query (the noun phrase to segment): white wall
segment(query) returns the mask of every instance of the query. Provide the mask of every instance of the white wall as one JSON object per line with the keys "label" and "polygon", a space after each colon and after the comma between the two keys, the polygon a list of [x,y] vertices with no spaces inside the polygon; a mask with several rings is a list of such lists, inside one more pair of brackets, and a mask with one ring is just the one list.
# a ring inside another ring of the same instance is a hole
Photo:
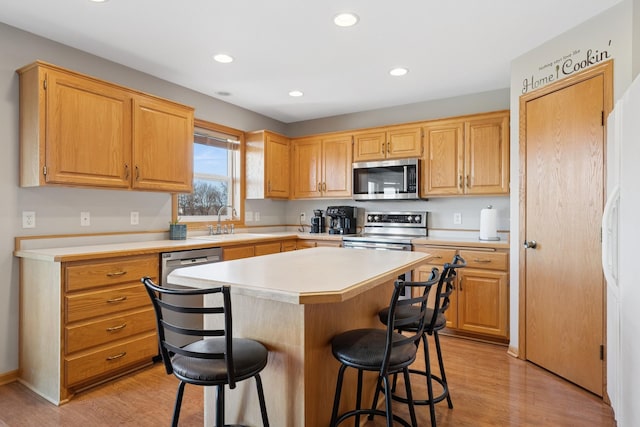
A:
{"label": "white wall", "polygon": [[[562,66],[566,60],[571,60],[573,65],[584,60],[589,50],[602,52],[606,51],[614,61],[614,95],[617,100],[631,82],[631,0],[626,0],[621,3],[514,60],[511,65],[511,139],[511,198],[510,209],[511,215],[510,286],[510,325],[511,349],[518,349],[519,285],[519,229],[519,149],[519,99],[527,83],[530,83],[525,93],[531,92],[531,81],[536,82],[536,88],[543,87],[552,80],[556,81],[566,77],[562,72]],[[561,67],[556,77],[556,64]]]}

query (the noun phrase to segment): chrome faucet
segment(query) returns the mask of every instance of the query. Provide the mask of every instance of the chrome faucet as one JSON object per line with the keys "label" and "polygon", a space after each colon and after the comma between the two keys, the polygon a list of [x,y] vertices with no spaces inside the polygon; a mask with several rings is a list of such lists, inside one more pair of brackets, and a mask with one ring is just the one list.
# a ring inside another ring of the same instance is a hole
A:
{"label": "chrome faucet", "polygon": [[[226,206],[221,206],[218,211],[218,216],[216,230],[216,234],[220,234],[222,233],[221,222],[221,216],[223,209],[227,208],[231,208],[232,210],[231,219],[233,219],[236,214],[236,212],[235,208],[229,205],[224,205]],[[233,224],[231,228],[231,233],[233,234],[234,229]],[[228,227],[227,229],[225,225],[225,234],[228,233]]]}

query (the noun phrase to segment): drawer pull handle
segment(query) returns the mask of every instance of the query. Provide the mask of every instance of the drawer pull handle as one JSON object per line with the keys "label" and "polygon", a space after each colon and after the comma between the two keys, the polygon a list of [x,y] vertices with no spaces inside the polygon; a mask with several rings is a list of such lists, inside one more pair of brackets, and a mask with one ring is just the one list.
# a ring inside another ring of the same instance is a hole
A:
{"label": "drawer pull handle", "polygon": [[107,333],[108,332],[112,332],[120,330],[126,327],[127,324],[125,323],[122,324],[117,326],[106,328]]}
{"label": "drawer pull handle", "polygon": [[111,356],[109,356],[105,359],[108,361],[110,361],[118,359],[124,357],[126,354],[126,352],[124,352]]}
{"label": "drawer pull handle", "polygon": [[107,273],[107,276],[110,277],[117,277],[125,275],[128,272],[124,271],[121,271],[117,272]]}
{"label": "drawer pull handle", "polygon": [[481,263],[490,263],[491,261],[492,260],[484,259],[477,259],[477,258],[473,260],[474,262]]}
{"label": "drawer pull handle", "polygon": [[431,256],[430,259],[442,259],[442,256]]}
{"label": "drawer pull handle", "polygon": [[108,298],[107,303],[115,303],[125,301],[127,298],[127,296],[121,296],[121,297],[109,299]]}

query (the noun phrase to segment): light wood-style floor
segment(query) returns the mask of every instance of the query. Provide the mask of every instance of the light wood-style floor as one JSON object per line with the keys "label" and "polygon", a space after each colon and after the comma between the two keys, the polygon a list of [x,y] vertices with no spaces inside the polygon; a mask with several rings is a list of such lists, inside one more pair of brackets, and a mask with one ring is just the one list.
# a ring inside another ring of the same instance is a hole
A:
{"label": "light wood-style floor", "polygon": [[[611,408],[597,397],[536,366],[507,355],[505,347],[462,339],[442,336],[443,354],[455,409],[449,409],[444,401],[437,406],[437,422],[439,427],[528,426],[615,427]],[[166,375],[162,365],[155,366],[80,394],[69,403],[60,407],[50,404],[18,383],[0,386],[0,426],[20,427],[25,426],[61,426],[70,427],[103,426],[169,426],[177,382],[174,377]],[[202,387],[186,386],[180,426],[203,426]],[[420,426],[430,426],[428,407],[418,407],[418,422]],[[423,381],[417,377],[412,379],[414,393],[421,394],[426,389]],[[394,404],[398,414],[408,415],[404,405]],[[368,427],[385,425],[383,418],[376,418]]]}

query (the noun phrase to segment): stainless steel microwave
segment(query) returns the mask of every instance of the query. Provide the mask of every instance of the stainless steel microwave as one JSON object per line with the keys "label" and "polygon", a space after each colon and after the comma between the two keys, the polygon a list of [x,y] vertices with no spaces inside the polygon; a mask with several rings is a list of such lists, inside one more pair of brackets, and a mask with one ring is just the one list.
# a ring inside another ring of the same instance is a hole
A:
{"label": "stainless steel microwave", "polygon": [[419,159],[415,158],[403,159],[364,162],[357,162],[352,164],[353,181],[353,200],[404,200],[419,199]]}

